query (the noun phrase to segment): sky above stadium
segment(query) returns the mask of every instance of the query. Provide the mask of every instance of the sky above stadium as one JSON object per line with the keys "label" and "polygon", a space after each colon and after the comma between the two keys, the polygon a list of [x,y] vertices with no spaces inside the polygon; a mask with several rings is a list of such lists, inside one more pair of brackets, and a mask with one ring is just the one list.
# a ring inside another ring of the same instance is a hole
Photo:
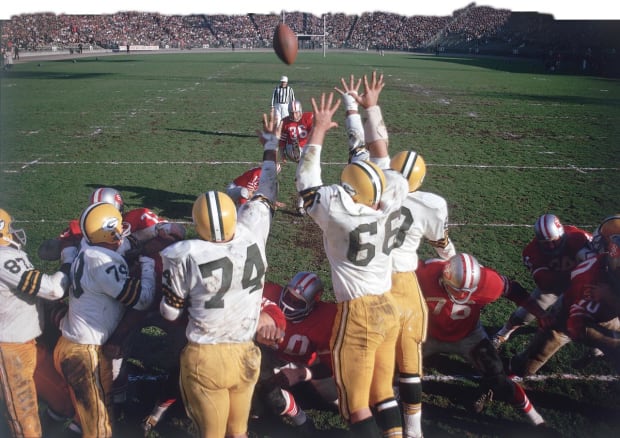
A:
{"label": "sky above stadium", "polygon": [[[309,2],[297,2],[282,0],[261,0],[257,1],[241,0],[224,1],[168,0],[164,2],[149,0],[109,0],[97,1],[55,0],[7,0],[0,8],[0,19],[8,19],[12,16],[26,13],[49,12],[60,14],[109,14],[121,11],[132,11],[155,12],[168,15],[211,14],[279,13],[283,10],[309,12],[319,16],[324,13],[334,13],[359,14],[374,11],[390,12],[408,16],[417,15],[442,16],[451,15],[453,11],[467,6],[472,1],[464,0],[349,0],[337,2],[330,0],[313,0]],[[489,6],[499,9],[508,9],[515,12],[532,11],[554,15],[557,20],[580,19],[620,19],[620,3],[615,0],[575,0],[571,1],[543,0],[479,0],[474,2],[479,6]]]}

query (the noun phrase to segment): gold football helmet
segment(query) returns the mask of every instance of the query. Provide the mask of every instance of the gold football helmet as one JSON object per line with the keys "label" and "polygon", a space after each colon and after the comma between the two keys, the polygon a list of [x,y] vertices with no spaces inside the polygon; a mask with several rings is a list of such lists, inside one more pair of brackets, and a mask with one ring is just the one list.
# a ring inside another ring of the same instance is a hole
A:
{"label": "gold football helmet", "polygon": [[112,204],[104,202],[100,202],[91,205],[86,208],[81,215],[80,220],[80,227],[82,234],[89,244],[115,244],[120,241],[129,234],[130,230],[123,228],[123,223],[121,214],[117,208]]}
{"label": "gold football helmet", "polygon": [[409,185],[409,192],[414,192],[422,185],[426,172],[426,165],[424,159],[416,151],[401,151],[392,158],[390,164],[390,168],[403,174],[408,181]]}
{"label": "gold football helmet", "polygon": [[231,198],[227,194],[217,191],[209,191],[198,196],[193,206],[192,212],[192,216],[196,231],[201,238],[207,241],[216,242],[224,242],[232,239],[236,231],[237,213],[235,205]]}
{"label": "gold football helmet", "polygon": [[15,229],[13,226],[13,218],[5,210],[0,208],[0,246],[12,246],[19,249],[26,244],[26,235],[23,229]]}
{"label": "gold football helmet", "polygon": [[341,185],[356,203],[360,203],[368,206],[373,207],[379,203],[386,183],[383,171],[375,164],[369,161],[357,161],[346,165],[341,174],[340,181]]}

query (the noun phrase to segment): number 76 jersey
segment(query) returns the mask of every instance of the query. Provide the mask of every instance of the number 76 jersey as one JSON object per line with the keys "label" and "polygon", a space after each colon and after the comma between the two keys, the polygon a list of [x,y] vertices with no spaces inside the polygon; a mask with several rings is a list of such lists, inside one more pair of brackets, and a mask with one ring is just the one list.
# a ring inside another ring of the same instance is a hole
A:
{"label": "number 76 jersey", "polygon": [[161,251],[163,266],[163,298],[162,305],[170,306],[180,309],[186,308],[189,314],[189,319],[186,334],[189,341],[202,344],[239,343],[251,341],[255,334],[261,305],[264,276],[267,266],[265,251],[269,219],[264,217],[262,221],[256,221],[252,228],[238,222],[234,238],[228,242],[215,243],[199,239],[184,240],[171,245]]}

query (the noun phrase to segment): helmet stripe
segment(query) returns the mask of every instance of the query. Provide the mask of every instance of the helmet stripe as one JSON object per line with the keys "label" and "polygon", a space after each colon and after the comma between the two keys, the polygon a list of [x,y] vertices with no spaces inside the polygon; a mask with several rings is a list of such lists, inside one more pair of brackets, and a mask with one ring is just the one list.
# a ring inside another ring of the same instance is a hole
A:
{"label": "helmet stripe", "polygon": [[80,228],[83,232],[83,236],[87,241],[87,242],[91,243],[91,241],[88,235],[83,231],[86,230],[86,223],[87,219],[90,214],[99,203],[94,203],[89,206],[86,209],[82,215],[80,219]]}
{"label": "helmet stripe", "polygon": [[415,151],[410,151],[406,153],[406,158],[404,162],[402,167],[401,172],[408,181],[413,171],[414,170],[418,155]]}
{"label": "helmet stripe", "polygon": [[366,162],[362,161],[357,162],[353,163],[362,169],[366,174],[370,180],[373,191],[373,200],[372,205],[376,204],[380,202],[381,195],[383,191],[382,181],[380,177],[372,166]]}
{"label": "helmet stripe", "polygon": [[102,202],[101,199],[103,188],[97,188],[93,193],[91,199],[91,204],[94,203]]}
{"label": "helmet stripe", "polygon": [[466,254],[462,254],[461,256],[463,263],[463,270],[464,270],[462,278],[463,278],[463,289],[470,290],[473,286],[474,277],[473,275],[473,264],[471,258]]}
{"label": "helmet stripe", "polygon": [[207,204],[207,209],[210,219],[211,235],[214,241],[219,241],[224,240],[223,223],[221,215],[221,210],[218,193],[214,191],[210,191],[205,193]]}

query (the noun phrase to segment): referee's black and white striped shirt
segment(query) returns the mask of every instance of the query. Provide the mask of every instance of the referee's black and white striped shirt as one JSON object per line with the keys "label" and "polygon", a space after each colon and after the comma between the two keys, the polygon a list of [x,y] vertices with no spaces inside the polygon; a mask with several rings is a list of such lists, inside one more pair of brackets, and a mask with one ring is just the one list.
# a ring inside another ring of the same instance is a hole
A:
{"label": "referee's black and white striped shirt", "polygon": [[284,87],[280,85],[274,89],[272,97],[271,106],[273,107],[279,104],[287,104],[295,99],[294,92],[292,88],[288,85]]}

